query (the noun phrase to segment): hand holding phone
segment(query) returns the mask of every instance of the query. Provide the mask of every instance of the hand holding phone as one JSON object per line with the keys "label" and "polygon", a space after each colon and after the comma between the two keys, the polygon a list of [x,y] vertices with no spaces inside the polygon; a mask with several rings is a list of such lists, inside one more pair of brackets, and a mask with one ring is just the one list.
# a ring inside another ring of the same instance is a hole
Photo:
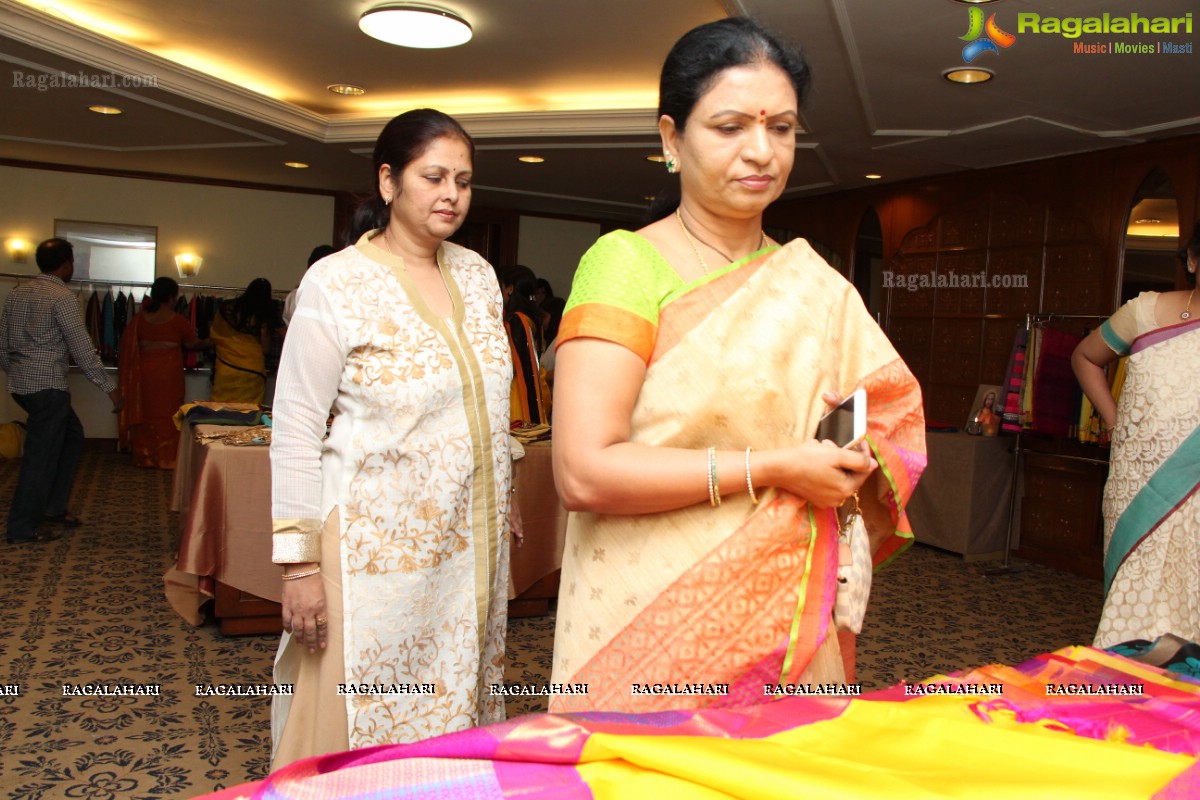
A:
{"label": "hand holding phone", "polygon": [[816,434],[817,440],[829,440],[844,448],[855,446],[866,436],[867,400],[864,389],[858,389],[850,395],[839,405],[827,413],[820,421]]}

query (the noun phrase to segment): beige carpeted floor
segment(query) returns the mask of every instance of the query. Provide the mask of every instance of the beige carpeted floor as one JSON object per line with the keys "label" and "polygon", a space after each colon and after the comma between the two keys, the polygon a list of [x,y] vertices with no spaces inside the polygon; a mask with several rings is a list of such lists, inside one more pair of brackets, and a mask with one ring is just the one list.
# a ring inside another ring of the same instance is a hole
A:
{"label": "beige carpeted floor", "polygon": [[[6,796],[26,800],[77,797],[89,800],[144,800],[192,796],[264,776],[269,756],[269,700],[195,696],[195,684],[269,683],[275,636],[226,638],[211,624],[195,629],[174,614],[162,596],[162,575],[173,556],[179,519],[167,510],[171,473],[132,468],[127,457],[95,446],[86,453],[76,485],[74,507],[87,523],[58,542],[41,545],[0,545],[0,606],[7,624],[0,626],[0,688],[19,686],[19,696],[0,694],[0,788]],[[869,689],[988,662],[1013,662],[1069,644],[1090,642],[1100,612],[1101,584],[1037,566],[1012,575],[984,577],[956,556],[918,546],[876,577],[867,624],[858,646],[860,681]],[[553,617],[510,622],[507,680],[536,684],[549,678]],[[63,685],[90,684],[161,685],[159,696],[93,697],[64,695]],[[0,514],[6,517],[18,463],[0,461]],[[545,708],[539,698],[509,702],[509,716]]]}

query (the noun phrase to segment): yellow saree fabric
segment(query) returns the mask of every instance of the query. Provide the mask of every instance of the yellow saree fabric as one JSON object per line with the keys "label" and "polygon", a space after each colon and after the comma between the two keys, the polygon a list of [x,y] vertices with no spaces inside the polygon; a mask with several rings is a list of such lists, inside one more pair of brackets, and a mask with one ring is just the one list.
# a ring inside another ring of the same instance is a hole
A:
{"label": "yellow saree fabric", "polygon": [[211,399],[216,401],[253,403],[260,405],[263,401],[266,387],[265,356],[260,341],[252,335],[235,330],[219,312],[213,319],[210,334],[216,353]]}
{"label": "yellow saree fabric", "polygon": [[[642,517],[572,513],[568,526],[556,631],[553,682],[589,685],[587,695],[553,696],[550,710],[647,711],[674,708],[734,705],[761,701],[762,684],[800,678],[841,679],[840,664],[835,674],[805,672],[829,637],[835,588],[837,520],[833,510],[813,511],[802,498],[766,490],[758,507],[743,493],[728,496],[717,509],[706,504]],[[793,445],[811,438],[826,407],[821,393],[867,389],[871,442],[882,468],[862,492],[878,563],[912,542],[902,510],[924,464],[923,416],[918,384],[863,306],[854,288],[800,240],[724,269],[665,298],[645,379],[632,417],[632,442],[693,449],[769,449]],[[569,308],[561,330],[599,331]],[[703,693],[682,695],[660,687],[703,686]]]}

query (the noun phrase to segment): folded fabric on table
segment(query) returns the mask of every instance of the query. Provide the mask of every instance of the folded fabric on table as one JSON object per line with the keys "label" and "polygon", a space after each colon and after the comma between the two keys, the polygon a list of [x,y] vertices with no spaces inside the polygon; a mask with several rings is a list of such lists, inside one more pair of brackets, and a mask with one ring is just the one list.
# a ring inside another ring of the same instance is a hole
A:
{"label": "folded fabric on table", "polygon": [[220,403],[209,401],[200,401],[182,405],[173,418],[181,431],[184,424],[196,425],[201,424],[250,426],[263,424],[265,412],[256,404],[246,403]]}

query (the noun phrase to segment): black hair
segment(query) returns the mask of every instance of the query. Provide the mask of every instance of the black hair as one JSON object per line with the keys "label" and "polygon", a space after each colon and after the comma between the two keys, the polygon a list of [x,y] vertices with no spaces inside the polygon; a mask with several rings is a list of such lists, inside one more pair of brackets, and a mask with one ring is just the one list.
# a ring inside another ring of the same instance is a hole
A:
{"label": "black hair", "polygon": [[[668,54],[661,70],[658,115],[671,117],[678,132],[684,132],[695,105],[709,90],[722,72],[731,68],[756,64],[774,64],[787,75],[795,91],[798,105],[804,100],[810,81],[810,70],[798,48],[786,43],[769,33],[757,22],[747,17],[730,17],[696,27],[679,39]],[[669,192],[655,197],[646,212],[642,223],[648,224],[664,218],[675,212],[682,200],[677,193]]]}
{"label": "black hair", "polygon": [[555,296],[552,286],[548,280],[544,278],[536,278],[536,288],[544,290],[546,295],[546,299],[557,297]]}
{"label": "black hair", "polygon": [[265,278],[256,278],[250,282],[244,292],[236,298],[221,304],[220,311],[233,328],[241,332],[258,336],[265,325],[271,325],[275,319],[275,309],[273,301],[271,283]]}
{"label": "black hair", "polygon": [[504,318],[509,321],[518,311],[529,318],[534,327],[535,337],[539,340],[536,344],[540,351],[542,344],[542,326],[541,322],[542,312],[532,297],[538,281],[534,272],[527,266],[518,264],[500,268],[497,272],[497,278],[502,287],[510,286],[514,289],[504,303]]}
{"label": "black hair", "polygon": [[809,67],[798,49],[785,43],[768,32],[754,20],[746,17],[731,17],[704,24],[690,31],[677,41],[665,60],[660,77],[659,103],[658,114],[671,116],[677,130],[683,133],[695,104],[709,90],[719,74],[727,69],[754,64],[774,64],[787,75],[795,90],[798,104],[803,101],[810,81]]}
{"label": "black hair", "polygon": [[1190,284],[1195,286],[1197,281],[1197,274],[1187,270],[1187,263],[1189,254],[1198,261],[1200,261],[1200,221],[1197,221],[1194,225],[1190,239],[1188,239],[1183,248],[1178,251],[1178,257],[1183,263],[1185,270],[1185,274]]}
{"label": "black hair", "polygon": [[[423,108],[405,112],[389,121],[377,138],[374,150],[372,175],[376,184],[381,167],[386,163],[397,178],[410,163],[421,156],[436,139],[447,137],[460,139],[467,147],[473,164],[475,153],[474,144],[469,134],[455,119],[444,113],[433,109]],[[385,227],[389,218],[389,210],[377,188],[373,188],[369,197],[358,205],[348,231],[346,246],[353,245],[367,231]]]}
{"label": "black hair", "polygon": [[309,268],[319,260],[338,251],[336,248],[328,244],[322,244],[313,248],[308,258],[307,265]]}
{"label": "black hair", "polygon": [[35,259],[40,271],[46,273],[54,271],[67,262],[74,262],[73,245],[66,239],[55,237],[43,241],[36,250]]}
{"label": "black hair", "polygon": [[177,297],[179,293],[178,283],[170,277],[162,276],[154,281],[149,292],[149,299],[143,303],[143,309],[152,312],[157,310],[164,304]]}

